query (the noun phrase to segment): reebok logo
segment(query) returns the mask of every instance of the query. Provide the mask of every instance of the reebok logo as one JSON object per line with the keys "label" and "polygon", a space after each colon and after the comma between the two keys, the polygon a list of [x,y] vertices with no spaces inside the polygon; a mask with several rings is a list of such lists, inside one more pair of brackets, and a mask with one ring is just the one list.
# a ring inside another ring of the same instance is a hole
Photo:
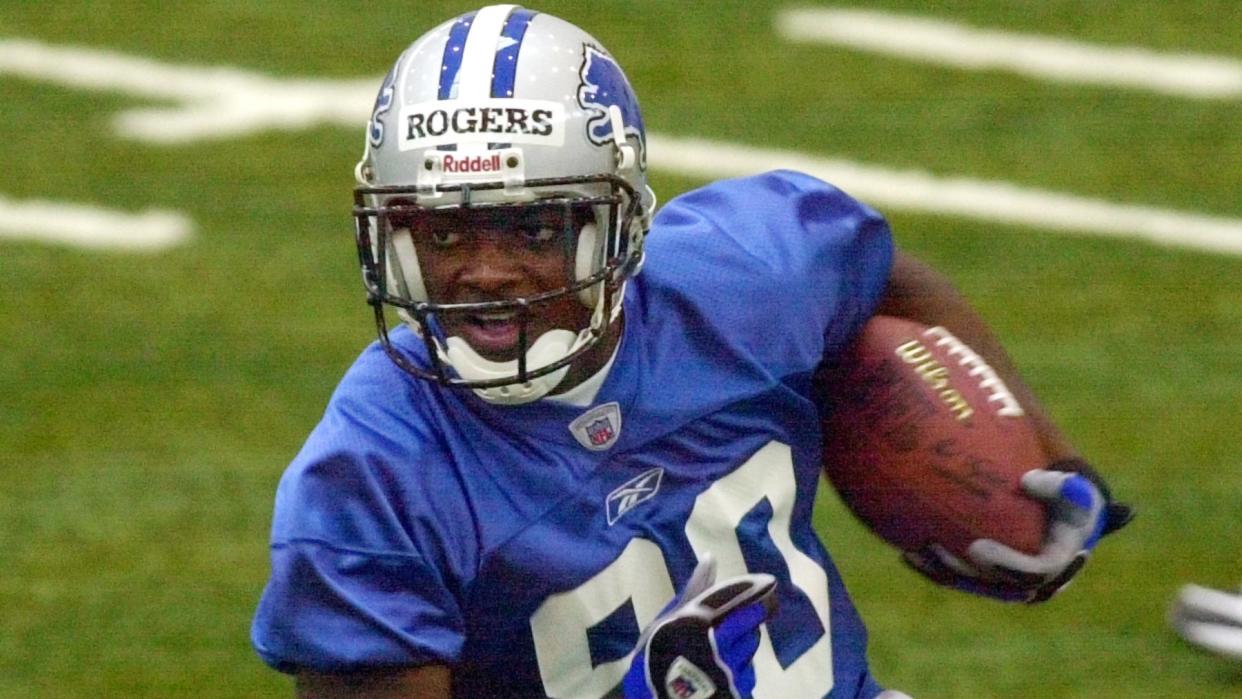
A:
{"label": "reebok logo", "polygon": [[621,517],[639,505],[653,498],[657,493],[661,484],[664,470],[661,466],[649,470],[627,482],[611,492],[607,497],[606,506],[609,525],[613,524]]}

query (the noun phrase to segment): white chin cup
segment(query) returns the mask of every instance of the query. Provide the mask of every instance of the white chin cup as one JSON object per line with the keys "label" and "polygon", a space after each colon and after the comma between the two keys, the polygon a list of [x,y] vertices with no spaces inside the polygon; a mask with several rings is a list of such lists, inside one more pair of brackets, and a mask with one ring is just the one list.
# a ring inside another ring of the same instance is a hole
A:
{"label": "white chin cup", "polygon": [[[483,358],[463,339],[457,336],[447,338],[447,350],[440,348],[441,359],[453,367],[462,378],[468,381],[483,381],[516,377],[518,370],[518,360],[496,362]],[[489,388],[473,389],[476,395],[490,403],[504,405],[516,405],[532,402],[545,396],[562,382],[569,370],[568,365],[545,375],[530,379],[524,384],[517,383]],[[571,330],[555,329],[542,334],[525,354],[528,372],[536,371],[561,359],[580,348],[590,336],[589,328],[576,335]]]}

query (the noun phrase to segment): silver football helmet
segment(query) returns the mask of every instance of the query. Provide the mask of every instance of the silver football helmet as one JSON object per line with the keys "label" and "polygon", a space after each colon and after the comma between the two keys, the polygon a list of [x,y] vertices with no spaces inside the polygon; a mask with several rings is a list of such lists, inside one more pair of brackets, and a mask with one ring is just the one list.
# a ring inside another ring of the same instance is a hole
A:
{"label": "silver football helmet", "polygon": [[[357,166],[354,213],[358,248],[370,304],[374,307],[381,343],[395,363],[415,376],[448,386],[469,388],[489,402],[511,404],[530,402],[550,393],[563,379],[571,363],[595,344],[619,314],[625,281],[640,270],[643,242],[656,201],[646,181],[646,136],[637,100],[621,68],[599,42],[578,27],[555,17],[512,5],[494,5],[451,19],[417,39],[399,58],[382,84],[368,128],[365,154]],[[572,267],[565,288],[525,298],[490,299],[479,303],[434,303],[429,297],[411,233],[411,220],[434,226],[436,216],[464,208],[490,209],[503,220],[532,207],[552,207],[589,213],[570,230]],[[515,361],[495,361],[485,358],[461,337],[444,335],[443,318],[513,313],[520,325]],[[542,304],[569,293],[592,310],[586,327],[554,329],[536,338],[527,337],[528,320]],[[389,342],[386,304],[422,338],[430,358],[429,368],[413,361]]]}

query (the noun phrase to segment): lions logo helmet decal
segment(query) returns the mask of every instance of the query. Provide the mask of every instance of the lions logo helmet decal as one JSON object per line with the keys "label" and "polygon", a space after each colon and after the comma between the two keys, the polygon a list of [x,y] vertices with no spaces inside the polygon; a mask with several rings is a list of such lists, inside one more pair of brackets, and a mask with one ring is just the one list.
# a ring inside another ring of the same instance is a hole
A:
{"label": "lions logo helmet decal", "polygon": [[578,91],[578,101],[580,106],[592,114],[587,123],[587,135],[591,142],[601,146],[612,143],[613,135],[608,109],[614,105],[619,108],[626,127],[626,136],[633,136],[640,140],[641,151],[645,154],[645,145],[642,141],[645,131],[637,101],[621,68],[611,56],[592,45],[584,45],[584,62],[580,72],[581,85]]}
{"label": "lions logo helmet decal", "polygon": [[378,148],[383,144],[385,133],[384,125],[381,120],[382,115],[386,113],[391,109],[394,99],[394,85],[399,67],[404,56],[403,53],[384,79],[377,97],[368,126],[368,139],[370,146]]}

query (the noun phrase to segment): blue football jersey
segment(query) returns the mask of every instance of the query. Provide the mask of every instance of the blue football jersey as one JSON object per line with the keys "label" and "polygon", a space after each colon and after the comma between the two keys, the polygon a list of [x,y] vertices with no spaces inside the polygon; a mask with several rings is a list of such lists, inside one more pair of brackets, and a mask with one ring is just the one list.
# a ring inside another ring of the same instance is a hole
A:
{"label": "blue football jersey", "polygon": [[[451,665],[457,697],[600,697],[620,682],[641,629],[674,597],[705,553],[718,559],[718,578],[763,571],[778,578],[779,612],[765,624],[755,661],[756,697],[872,697],[881,690],[867,671],[865,629],[811,523],[820,472],[820,429],[810,389],[815,366],[841,350],[873,312],[886,283],[894,252],[884,218],[828,184],[794,172],[775,172],[713,184],[670,201],[658,214],[648,237],[646,267],[626,288],[623,333],[614,363],[592,404],[582,409],[546,399],[522,406],[499,406],[407,376],[373,344],[346,374],[315,430],[286,472],[277,492],[271,544],[272,572],[253,623],[253,642],[264,661],[285,672],[305,667],[327,672],[435,663]],[[423,345],[402,328],[391,339],[415,361],[427,362]]]}

